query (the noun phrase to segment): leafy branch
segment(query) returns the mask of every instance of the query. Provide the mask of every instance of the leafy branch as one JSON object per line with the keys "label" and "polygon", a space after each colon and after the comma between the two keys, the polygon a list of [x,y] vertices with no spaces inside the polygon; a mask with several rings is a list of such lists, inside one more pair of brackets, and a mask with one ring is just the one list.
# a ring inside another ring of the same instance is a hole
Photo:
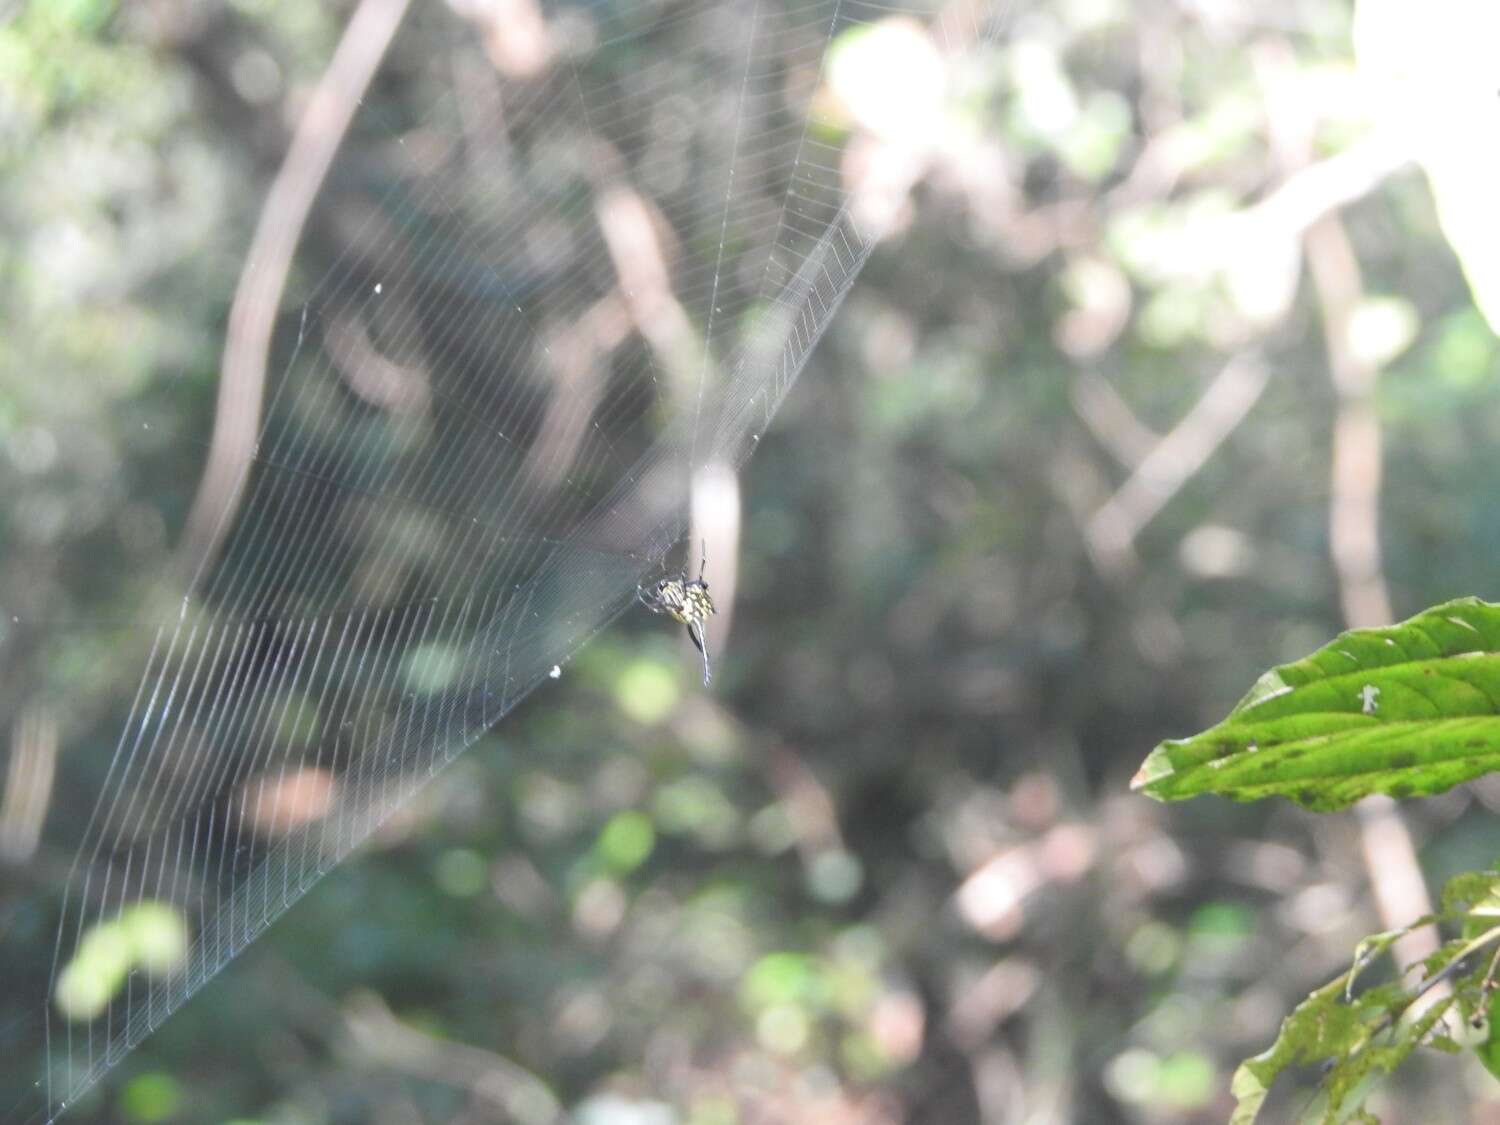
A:
{"label": "leafy branch", "polygon": [[[1500,1041],[1493,1016],[1497,963],[1500,958],[1500,874],[1485,872],[1457,876],[1444,891],[1442,912],[1417,920],[1407,927],[1374,935],[1360,944],[1349,970],[1312,992],[1284,1021],[1272,1046],[1239,1065],[1230,1086],[1237,1103],[1230,1125],[1250,1125],[1257,1120],[1275,1080],[1290,1069],[1321,1064],[1317,1121],[1375,1120],[1363,1109],[1364,1097],[1377,1080],[1391,1073],[1418,1047],[1427,1046],[1453,1053],[1470,1046],[1491,1073],[1500,1074]],[[1399,979],[1354,992],[1359,976],[1407,931],[1434,921],[1457,925],[1463,935],[1447,942],[1417,966],[1423,974],[1410,986]],[[1424,1008],[1417,1002],[1444,982],[1450,993]],[[1475,955],[1493,949],[1489,958]]]}
{"label": "leafy branch", "polygon": [[[1314,811],[1337,810],[1373,793],[1401,797],[1435,794],[1500,768],[1500,606],[1470,598],[1443,603],[1393,627],[1348,631],[1313,654],[1265,673],[1222,722],[1191,738],[1160,743],[1143,763],[1131,786],[1162,801],[1212,794],[1245,801],[1280,795]],[[1446,886],[1439,912],[1361,941],[1348,971],[1311,993],[1287,1016],[1273,1045],[1239,1066],[1230,1086],[1237,1102],[1231,1125],[1256,1122],[1276,1078],[1294,1067],[1321,1065],[1319,1121],[1374,1120],[1362,1107],[1368,1090],[1422,1045],[1455,1052],[1470,1046],[1489,1070],[1500,1077],[1500,1038],[1493,1017],[1500,966],[1500,873],[1488,871],[1459,875]],[[1355,991],[1360,976],[1409,932],[1437,922],[1459,934],[1393,980]],[[1405,983],[1409,970],[1420,968],[1415,982]]]}

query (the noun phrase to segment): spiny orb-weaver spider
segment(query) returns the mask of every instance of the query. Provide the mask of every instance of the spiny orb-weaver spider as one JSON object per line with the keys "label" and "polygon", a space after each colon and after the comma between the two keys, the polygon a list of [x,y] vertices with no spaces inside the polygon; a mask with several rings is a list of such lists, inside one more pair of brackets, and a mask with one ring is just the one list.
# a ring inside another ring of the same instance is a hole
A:
{"label": "spiny orb-weaver spider", "polygon": [[705,687],[711,682],[711,669],[704,626],[707,617],[716,614],[716,608],[709,593],[709,587],[703,576],[706,566],[706,541],[704,541],[699,577],[689,581],[686,561],[679,577],[663,578],[650,587],[638,586],[637,593],[639,601],[653,613],[664,613],[685,626],[691,640],[703,658]]}

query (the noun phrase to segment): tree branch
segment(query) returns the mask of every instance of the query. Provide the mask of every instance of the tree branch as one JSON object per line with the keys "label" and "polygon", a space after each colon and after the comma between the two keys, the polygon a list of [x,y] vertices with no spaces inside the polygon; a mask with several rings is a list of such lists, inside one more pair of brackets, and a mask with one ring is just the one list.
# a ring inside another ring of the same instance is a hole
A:
{"label": "tree branch", "polygon": [[285,159],[272,184],[253,236],[229,315],[217,405],[207,461],[178,546],[176,569],[191,589],[213,561],[238,508],[259,433],[264,385],[271,340],[291,261],[314,201],[361,100],[405,13],[410,0],[361,0],[298,124]]}
{"label": "tree branch", "polygon": [[1148,452],[1122,486],[1091,516],[1085,533],[1096,560],[1105,570],[1118,570],[1130,562],[1133,541],[1141,530],[1200,468],[1242,420],[1259,399],[1269,379],[1269,371],[1256,355],[1244,354],[1233,357],[1180,422]]}
{"label": "tree branch", "polygon": [[[1388,625],[1394,617],[1383,572],[1378,531],[1382,452],[1381,431],[1373,400],[1379,377],[1379,366],[1361,357],[1350,341],[1350,321],[1364,291],[1358,261],[1339,217],[1329,214],[1306,232],[1305,245],[1313,286],[1320,304],[1330,375],[1338,395],[1331,455],[1329,525],[1330,549],[1346,623],[1353,629]],[[1357,805],[1364,857],[1382,926],[1392,930],[1432,911],[1431,899],[1419,866],[1412,839],[1393,799],[1373,796]],[[1436,928],[1427,926],[1409,933],[1392,945],[1400,965],[1422,960],[1438,948]],[[1442,989],[1423,1002],[1428,1003],[1444,994]]]}

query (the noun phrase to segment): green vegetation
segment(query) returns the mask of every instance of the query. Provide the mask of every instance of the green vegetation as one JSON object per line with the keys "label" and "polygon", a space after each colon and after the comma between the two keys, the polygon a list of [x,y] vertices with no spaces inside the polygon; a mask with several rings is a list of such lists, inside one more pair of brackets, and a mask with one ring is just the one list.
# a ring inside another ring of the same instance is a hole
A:
{"label": "green vegetation", "polygon": [[[71,1122],[294,1124],[548,1120],[560,1107],[579,1122],[1068,1121],[1467,1120],[1495,1113],[1497,907],[1500,615],[1498,586],[1500,383],[1492,173],[1495,37],[1473,16],[1336,0],[1277,6],[1078,1],[1024,5],[972,65],[945,74],[943,112],[900,159],[921,158],[880,247],[741,477],[744,512],[732,597],[707,568],[731,634],[715,649],[712,693],[680,628],[640,611],[614,625],[452,764],[72,1109]],[[0,1109],[40,1081],[43,1038],[12,1005],[52,971],[59,889],[101,786],[152,639],[127,625],[155,614],[206,456],[230,302],[272,177],[355,5],[301,0],[24,1],[0,6],[0,783]],[[373,255],[362,225],[388,191],[442,185],[444,205],[381,232],[459,244],[505,169],[469,160],[463,99],[493,97],[494,44],[460,4],[413,6],[308,223],[285,297],[270,370],[297,373],[298,307],[332,261]],[[86,934],[53,997],[60,1034],[176,962],[195,919],[153,900]],[[352,500],[326,518],[342,539],[340,580],[365,597],[371,557],[440,589],[456,546],[439,520],[384,511],[376,539]],[[1417,886],[1449,888],[1430,913],[1388,917],[1357,809],[1323,816],[1370,793],[1400,797]],[[714,151],[693,105],[660,108],[661,176],[694,184]],[[456,648],[415,646],[391,669],[396,691],[434,700],[467,673]],[[312,699],[286,692],[262,717],[271,744],[298,750],[337,728]],[[430,448],[431,433],[369,410],[360,454],[374,473]],[[24,747],[61,747],[36,832],[7,768]],[[629,66],[721,67],[707,49],[628,61]],[[476,465],[501,439],[482,431],[452,449],[453,465]],[[834,141],[865,145],[878,131],[852,111]],[[1436,924],[1442,940],[1413,967],[1400,949]],[[524,155],[567,162],[570,137],[552,134]],[[787,63],[790,92],[819,80],[799,55]],[[276,546],[269,530],[238,543],[247,558]],[[849,174],[893,154],[866,146]],[[309,462],[328,437],[308,427]]]}
{"label": "green vegetation", "polygon": [[1268,671],[1221,724],[1190,739],[1163,743],[1143,764],[1134,784],[1152,796],[1170,800],[1210,793],[1245,801],[1280,795],[1319,812],[1340,809],[1374,793],[1400,797],[1431,795],[1494,771],[1500,764],[1500,607],[1466,598],[1437,606],[1395,627],[1347,632],[1308,658]]}

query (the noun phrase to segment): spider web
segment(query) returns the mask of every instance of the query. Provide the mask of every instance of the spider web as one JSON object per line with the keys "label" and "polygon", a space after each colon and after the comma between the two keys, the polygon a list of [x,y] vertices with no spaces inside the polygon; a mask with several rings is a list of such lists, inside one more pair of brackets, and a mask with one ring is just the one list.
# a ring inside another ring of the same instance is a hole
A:
{"label": "spider web", "polygon": [[[684,536],[692,481],[706,466],[738,466],[748,457],[869,253],[878,230],[855,218],[840,161],[849,123],[818,102],[829,55],[858,30],[901,17],[916,21],[943,51],[956,54],[986,37],[979,13],[962,4],[942,12],[846,0],[544,6],[548,56],[533,68],[484,65],[408,123],[361,117],[298,254],[298,276],[318,277],[287,310],[253,445],[218,504],[212,538],[166,606],[118,627],[118,648],[141,668],[133,694],[105,719],[107,767],[62,825],[48,825],[73,859],[38,898],[52,937],[43,954],[0,960],[0,1046],[43,1043],[42,1068],[2,1101],[5,1122],[51,1121],[164,1021],[441,768],[501,718],[631,602],[639,583]],[[377,139],[385,143],[394,174],[368,166]]]}

